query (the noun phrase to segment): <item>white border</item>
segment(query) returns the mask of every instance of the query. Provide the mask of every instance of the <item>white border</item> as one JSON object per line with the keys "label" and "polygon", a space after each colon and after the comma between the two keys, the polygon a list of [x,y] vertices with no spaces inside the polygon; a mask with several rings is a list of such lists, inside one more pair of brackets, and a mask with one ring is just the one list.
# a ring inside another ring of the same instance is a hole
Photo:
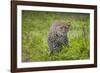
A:
{"label": "white border", "polygon": [[[75,65],[90,64],[94,64],[94,10],[90,9],[82,9],[68,8],[63,8],[51,7],[47,7],[33,6],[29,6],[17,5],[17,68],[21,68],[36,67],[40,67],[53,66],[68,65]],[[41,62],[22,63],[21,61],[22,59],[22,44],[21,46],[22,41],[21,36],[22,38],[22,10],[28,10],[39,11],[43,11],[58,12],[67,12],[82,13],[90,13],[90,50],[91,48],[90,53],[90,59],[88,60],[77,60],[63,61],[55,61]]]}

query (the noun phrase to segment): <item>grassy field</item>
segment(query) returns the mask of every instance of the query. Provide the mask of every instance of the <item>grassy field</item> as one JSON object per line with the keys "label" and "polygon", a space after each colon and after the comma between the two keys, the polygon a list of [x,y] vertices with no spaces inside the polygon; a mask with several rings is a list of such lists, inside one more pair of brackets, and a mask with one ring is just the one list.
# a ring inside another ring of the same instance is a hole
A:
{"label": "grassy field", "polygon": [[[30,11],[22,11],[22,61],[25,62],[43,61],[48,61],[65,60],[78,60],[89,59],[90,49],[90,41],[89,43],[90,38],[89,23],[90,25],[89,18],[90,20],[89,15],[90,14],[81,14],[77,13],[79,14],[71,13],[62,13],[58,12],[60,13],[54,12],[46,12]],[[62,47],[62,50],[60,52],[50,55],[48,53],[48,45],[47,40],[49,29],[52,24],[55,21],[61,21],[68,22],[72,23],[69,25],[71,25],[68,33],[69,45],[71,46],[67,47]]]}

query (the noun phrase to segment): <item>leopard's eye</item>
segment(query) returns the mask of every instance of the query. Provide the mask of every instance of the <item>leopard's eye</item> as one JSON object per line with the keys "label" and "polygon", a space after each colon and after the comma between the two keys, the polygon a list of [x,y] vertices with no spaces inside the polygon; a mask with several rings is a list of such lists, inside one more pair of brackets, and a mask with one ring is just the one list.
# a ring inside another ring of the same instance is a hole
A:
{"label": "leopard's eye", "polygon": [[64,29],[67,29],[67,27],[64,27]]}
{"label": "leopard's eye", "polygon": [[60,27],[60,29],[63,29],[63,27]]}

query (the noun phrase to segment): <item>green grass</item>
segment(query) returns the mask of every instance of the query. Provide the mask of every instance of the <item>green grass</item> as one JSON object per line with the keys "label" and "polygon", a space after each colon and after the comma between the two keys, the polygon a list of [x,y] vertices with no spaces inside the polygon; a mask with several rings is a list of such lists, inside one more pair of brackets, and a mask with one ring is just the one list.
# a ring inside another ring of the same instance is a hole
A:
{"label": "green grass", "polygon": [[[62,13],[58,12],[60,13],[54,12],[46,12],[30,11],[22,11],[22,61],[25,62],[42,61],[48,61],[65,60],[78,60],[89,59],[90,47],[90,41],[89,43],[90,38],[88,37],[90,37],[89,26],[90,22],[89,24],[89,14],[81,14],[77,13],[79,14],[71,13]],[[61,51],[53,54],[51,55],[48,54],[48,45],[47,40],[49,29],[52,24],[54,21],[58,21],[71,22],[71,24],[68,34],[69,43],[69,47],[63,46]]]}

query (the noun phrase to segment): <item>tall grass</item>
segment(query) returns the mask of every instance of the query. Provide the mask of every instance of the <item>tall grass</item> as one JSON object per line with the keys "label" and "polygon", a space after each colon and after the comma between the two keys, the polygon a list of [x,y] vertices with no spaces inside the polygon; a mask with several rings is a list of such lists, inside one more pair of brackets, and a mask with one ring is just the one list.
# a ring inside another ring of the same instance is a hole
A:
{"label": "tall grass", "polygon": [[[22,61],[25,62],[43,61],[47,61],[64,60],[80,60],[89,59],[90,55],[89,57],[90,51],[90,43],[89,40],[90,40],[89,36],[90,38],[89,23],[90,25],[89,20],[89,14],[66,13],[48,12],[31,11],[22,11]],[[55,20],[67,22],[71,22],[71,26],[68,33],[69,45],[69,47],[63,46],[61,49],[61,51],[51,55],[48,54],[48,45],[47,40],[49,29],[52,24]]]}

